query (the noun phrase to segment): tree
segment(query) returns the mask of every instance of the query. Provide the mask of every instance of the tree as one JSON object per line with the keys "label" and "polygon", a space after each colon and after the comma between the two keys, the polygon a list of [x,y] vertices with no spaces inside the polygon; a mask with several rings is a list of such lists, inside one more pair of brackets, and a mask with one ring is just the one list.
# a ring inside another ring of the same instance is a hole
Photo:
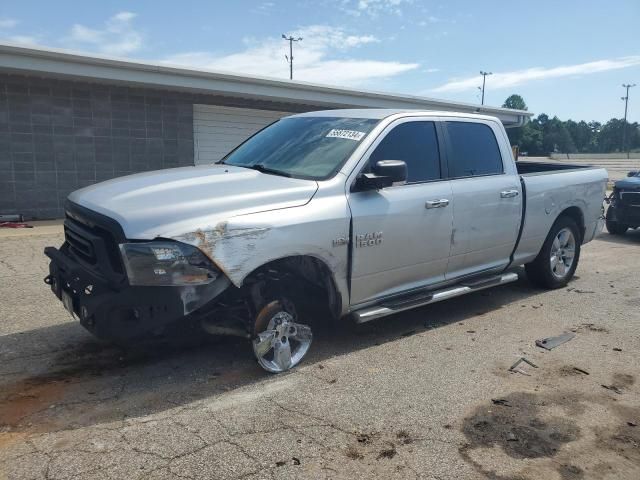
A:
{"label": "tree", "polygon": [[514,109],[521,110],[528,110],[527,106],[524,100],[520,95],[516,94],[512,94],[507,98],[502,106],[504,108]]}
{"label": "tree", "polygon": [[[504,101],[503,108],[517,109],[520,110],[527,110],[527,106],[524,100],[521,96],[516,94],[512,94]],[[522,142],[522,137],[524,132],[523,127],[513,128],[506,130],[511,144],[521,146]]]}

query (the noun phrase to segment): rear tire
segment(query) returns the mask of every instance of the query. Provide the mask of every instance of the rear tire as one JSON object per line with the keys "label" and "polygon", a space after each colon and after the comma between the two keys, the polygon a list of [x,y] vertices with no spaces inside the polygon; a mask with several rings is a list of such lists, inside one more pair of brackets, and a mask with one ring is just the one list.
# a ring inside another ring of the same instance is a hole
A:
{"label": "rear tire", "polygon": [[580,255],[581,237],[579,229],[575,221],[568,216],[560,216],[551,228],[538,256],[530,263],[524,266],[530,281],[537,286],[548,289],[555,289],[564,287],[572,278],[578,265]]}

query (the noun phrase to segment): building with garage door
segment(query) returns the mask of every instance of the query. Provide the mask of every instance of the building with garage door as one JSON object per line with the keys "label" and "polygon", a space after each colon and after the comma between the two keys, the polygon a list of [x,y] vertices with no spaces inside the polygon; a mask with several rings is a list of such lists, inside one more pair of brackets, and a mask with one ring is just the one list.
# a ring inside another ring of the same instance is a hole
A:
{"label": "building with garage door", "polygon": [[0,214],[20,213],[29,218],[56,218],[62,216],[65,197],[73,190],[104,180],[143,171],[215,162],[256,131],[287,114],[322,109],[345,108],[407,108],[485,113],[499,117],[507,127],[522,125],[531,114],[527,112],[452,102],[406,95],[372,92],[292,81],[173,67],[156,64],[82,55],[56,50],[0,45]]}

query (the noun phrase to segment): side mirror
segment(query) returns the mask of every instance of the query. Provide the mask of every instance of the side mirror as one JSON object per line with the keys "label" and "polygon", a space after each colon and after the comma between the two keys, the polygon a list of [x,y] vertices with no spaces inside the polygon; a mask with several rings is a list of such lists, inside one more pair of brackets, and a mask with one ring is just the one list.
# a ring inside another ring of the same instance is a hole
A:
{"label": "side mirror", "polygon": [[627,177],[633,177],[638,176],[638,175],[640,172],[638,171],[630,171],[627,173]]}
{"label": "side mirror", "polygon": [[360,189],[379,189],[388,187],[398,182],[406,182],[408,175],[407,165],[404,161],[396,160],[382,160],[377,162],[372,169],[372,173],[365,173],[359,178],[358,183]]}

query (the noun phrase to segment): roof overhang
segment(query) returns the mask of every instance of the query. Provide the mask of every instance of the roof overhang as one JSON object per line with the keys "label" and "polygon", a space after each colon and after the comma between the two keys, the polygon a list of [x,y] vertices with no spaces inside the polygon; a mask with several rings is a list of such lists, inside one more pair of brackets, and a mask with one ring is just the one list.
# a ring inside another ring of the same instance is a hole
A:
{"label": "roof overhang", "polygon": [[524,111],[448,101],[416,96],[350,89],[310,83],[205,70],[198,70],[156,63],[126,60],[100,56],[93,56],[56,49],[33,48],[14,45],[2,44],[0,48],[0,71],[32,75],[163,89],[292,104],[297,104],[320,108],[383,108],[436,110],[486,114],[498,117],[506,127],[522,126],[532,114]]}

